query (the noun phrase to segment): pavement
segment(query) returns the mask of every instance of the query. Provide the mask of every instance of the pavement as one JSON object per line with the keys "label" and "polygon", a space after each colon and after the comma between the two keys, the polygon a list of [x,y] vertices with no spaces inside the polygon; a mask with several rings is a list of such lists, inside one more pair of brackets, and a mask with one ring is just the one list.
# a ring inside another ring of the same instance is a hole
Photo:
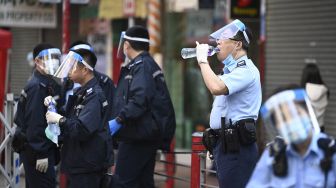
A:
{"label": "pavement", "polygon": [[[174,188],[189,188],[190,186],[190,180],[191,168],[190,170],[191,162],[191,155],[189,154],[176,154],[176,163],[178,164],[182,164],[183,166],[179,166],[176,167],[175,175],[174,176],[179,178],[181,179],[188,180],[188,182],[183,181],[175,179],[174,184]],[[213,186],[218,187],[218,182],[215,173],[211,173],[207,172],[205,178],[205,184]],[[165,184],[166,178],[161,176],[155,175],[154,174],[155,186],[158,188],[165,188]],[[160,173],[163,174],[165,173],[164,165],[163,163],[159,163],[157,162],[156,164],[155,171]],[[207,169],[211,169],[212,162],[208,159],[206,161],[206,167]],[[179,153],[179,151],[183,152],[187,152],[187,150],[177,150]],[[161,156],[161,160],[165,160],[163,156]],[[184,167],[184,166],[184,165],[189,167],[190,168]]]}

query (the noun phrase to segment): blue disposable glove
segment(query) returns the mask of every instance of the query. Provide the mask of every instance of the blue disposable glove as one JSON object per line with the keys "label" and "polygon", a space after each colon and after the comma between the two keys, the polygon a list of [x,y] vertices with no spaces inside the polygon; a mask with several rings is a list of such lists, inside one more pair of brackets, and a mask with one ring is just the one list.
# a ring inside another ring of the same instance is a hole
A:
{"label": "blue disposable glove", "polygon": [[111,136],[112,136],[121,128],[121,124],[116,121],[116,119],[111,120],[109,121],[109,125]]}

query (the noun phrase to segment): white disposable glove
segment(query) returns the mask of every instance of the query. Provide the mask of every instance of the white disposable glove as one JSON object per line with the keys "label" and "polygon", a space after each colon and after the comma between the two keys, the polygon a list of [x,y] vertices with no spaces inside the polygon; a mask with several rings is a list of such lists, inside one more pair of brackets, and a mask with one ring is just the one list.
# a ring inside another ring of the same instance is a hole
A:
{"label": "white disposable glove", "polygon": [[36,170],[37,170],[43,173],[46,173],[48,168],[48,158],[43,158],[45,159],[40,159],[36,160]]}
{"label": "white disposable glove", "polygon": [[56,123],[58,124],[60,119],[63,117],[63,116],[57,113],[53,112],[47,111],[46,115],[47,123]]}
{"label": "white disposable glove", "polygon": [[44,100],[44,105],[48,107],[50,103],[51,102],[56,105],[56,102],[52,96],[47,96]]}
{"label": "white disposable glove", "polygon": [[208,54],[209,46],[208,44],[199,44],[197,40],[196,43],[196,54],[198,63],[208,63],[207,58],[208,58]]}

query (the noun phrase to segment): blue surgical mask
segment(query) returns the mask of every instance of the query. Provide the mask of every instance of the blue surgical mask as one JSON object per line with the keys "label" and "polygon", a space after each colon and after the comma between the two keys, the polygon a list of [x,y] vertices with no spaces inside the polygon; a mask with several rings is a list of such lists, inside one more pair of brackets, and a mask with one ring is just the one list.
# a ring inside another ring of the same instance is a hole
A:
{"label": "blue surgical mask", "polygon": [[229,66],[234,63],[235,63],[235,59],[233,57],[231,53],[226,57],[227,58],[222,61],[222,62],[225,66],[225,67]]}
{"label": "blue surgical mask", "polygon": [[310,130],[311,130],[311,124],[310,120],[308,116],[303,116],[305,117],[296,118],[287,123],[287,127],[289,130],[287,131],[288,135],[289,142],[295,144],[299,144],[306,140],[308,138]]}
{"label": "blue surgical mask", "polygon": [[234,48],[231,52],[229,55],[228,53],[228,55],[222,62],[225,66],[226,67],[230,66],[231,65],[236,63],[236,62],[233,56],[232,57],[232,53],[236,48],[235,46]]}

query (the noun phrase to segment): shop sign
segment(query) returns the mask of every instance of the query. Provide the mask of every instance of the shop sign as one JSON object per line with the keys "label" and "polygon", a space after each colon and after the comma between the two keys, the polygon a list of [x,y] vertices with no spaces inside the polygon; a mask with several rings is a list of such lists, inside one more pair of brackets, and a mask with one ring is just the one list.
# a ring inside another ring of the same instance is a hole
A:
{"label": "shop sign", "polygon": [[56,10],[56,5],[52,4],[47,4],[39,3],[38,0],[32,0],[28,1],[20,0],[0,0],[0,26],[11,27],[18,27],[41,28],[55,28],[57,23]]}

